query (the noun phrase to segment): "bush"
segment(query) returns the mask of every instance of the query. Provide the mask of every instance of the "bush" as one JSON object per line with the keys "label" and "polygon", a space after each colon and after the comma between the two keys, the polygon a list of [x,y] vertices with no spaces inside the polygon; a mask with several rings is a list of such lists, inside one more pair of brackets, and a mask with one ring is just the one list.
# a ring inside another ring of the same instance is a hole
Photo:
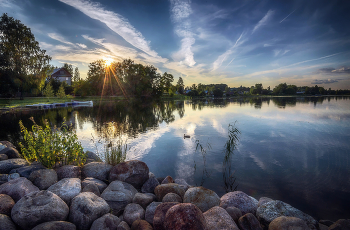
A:
{"label": "bush", "polygon": [[55,128],[52,130],[47,121],[44,122],[44,127],[37,125],[33,117],[29,119],[33,121],[32,132],[28,131],[21,121],[19,123],[22,135],[23,135],[23,143],[19,141],[19,144],[23,157],[30,162],[37,161],[41,162],[44,167],[51,168],[58,164],[62,165],[73,164],[80,166],[84,164],[86,160],[86,156],[83,151],[81,144],[78,140],[76,133],[70,129],[64,121],[61,128]]}

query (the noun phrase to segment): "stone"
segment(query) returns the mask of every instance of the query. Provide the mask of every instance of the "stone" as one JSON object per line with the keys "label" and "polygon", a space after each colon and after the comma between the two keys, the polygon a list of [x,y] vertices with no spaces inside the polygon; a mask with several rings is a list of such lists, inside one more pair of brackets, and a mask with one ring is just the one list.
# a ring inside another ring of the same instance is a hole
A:
{"label": "stone", "polygon": [[10,181],[18,178],[21,176],[17,173],[11,173],[13,174],[9,174],[7,178],[9,182]]}
{"label": "stone", "polygon": [[239,230],[239,229],[236,224],[231,217],[226,211],[226,210],[218,206],[216,206],[203,213],[203,215],[206,221],[208,229],[214,229],[218,230],[222,229],[229,230]]}
{"label": "stone", "polygon": [[109,182],[117,180],[122,181],[128,183],[132,185],[137,189],[141,189],[141,188],[145,182],[149,179],[149,170],[148,166],[144,162],[136,160],[133,160],[129,161],[123,162],[114,166],[110,172],[109,177]]}
{"label": "stone", "polygon": [[144,209],[146,209],[146,207],[156,199],[155,195],[151,193],[136,193],[134,197],[132,202],[138,204]]}
{"label": "stone", "polygon": [[349,230],[350,228],[350,219],[340,219],[338,220],[330,226],[329,227],[328,229],[331,230]]}
{"label": "stone", "polygon": [[118,225],[117,230],[130,230],[130,228],[128,224],[124,221],[120,221],[122,222]]}
{"label": "stone", "polygon": [[269,202],[262,205],[257,209],[256,215],[260,223],[264,225],[264,226],[268,226],[272,221],[278,217],[283,216],[292,217],[296,217],[301,219],[305,221],[308,226],[312,229],[316,229],[317,223],[315,219],[299,210],[295,208],[288,204],[278,200],[274,200],[274,201]]}
{"label": "stone", "polygon": [[166,228],[164,229],[182,230],[202,230],[209,229],[208,227],[207,229],[207,224],[205,218],[203,214],[199,208],[193,204],[189,203],[181,203],[183,204],[178,204],[170,208],[167,212],[165,216],[164,226]]}
{"label": "stone", "polygon": [[191,187],[184,179],[175,179],[175,183],[180,184],[178,185],[186,191]]}
{"label": "stone", "polygon": [[91,159],[95,162],[103,162],[100,158],[100,157],[95,154],[96,153],[90,151],[86,151],[85,153],[87,157],[87,158]]}
{"label": "stone", "polygon": [[319,223],[325,225],[329,227],[330,226],[333,224],[334,224],[334,222],[330,220],[320,220]]}
{"label": "stone", "polygon": [[91,177],[87,177],[89,178],[85,178],[82,182],[82,187],[83,189],[86,185],[91,184],[95,184],[98,188],[101,194],[102,194],[102,192],[106,189],[108,185],[104,182],[98,179],[93,178]]}
{"label": "stone", "polygon": [[177,202],[182,203],[182,198],[177,194],[173,193],[169,193],[167,194],[163,197],[162,202]]}
{"label": "stone", "polygon": [[0,161],[0,174],[8,174],[12,171],[11,170],[22,167],[29,165],[29,161],[28,163],[25,159],[15,158],[13,159],[11,159]]}
{"label": "stone", "polygon": [[[161,202],[153,202],[147,206],[145,213],[145,220],[149,223],[153,225],[153,220],[155,213],[155,211],[158,206],[159,205],[163,203]],[[165,214],[164,215],[165,217]]]}
{"label": "stone", "polygon": [[0,145],[2,145],[6,147],[9,147],[16,148],[11,142],[7,141],[0,141]]}
{"label": "stone", "polygon": [[82,168],[82,178],[92,177],[93,178],[98,179],[107,183],[109,174],[113,166],[102,162],[93,162],[91,163],[85,164]]}
{"label": "stone", "polygon": [[192,187],[187,190],[184,196],[183,202],[186,203],[191,203],[195,205],[203,212],[205,212],[215,206],[219,206],[220,204],[220,198],[214,191],[207,189],[203,187]]}
{"label": "stone", "polygon": [[77,178],[81,179],[81,167],[72,165],[66,165],[56,168],[55,169],[55,170],[57,174],[58,181],[63,179],[66,178]]}
{"label": "stone", "polygon": [[154,189],[159,185],[160,185],[160,184],[156,178],[154,177],[150,177],[143,185],[141,189],[141,192],[144,193],[154,193]]}
{"label": "stone", "polygon": [[22,158],[21,154],[19,154],[19,152],[13,147],[8,147],[4,148],[4,149],[0,151],[0,154],[5,154],[8,158],[9,159]]}
{"label": "stone", "polygon": [[161,182],[166,178],[164,177],[157,177],[156,179],[158,180],[159,184],[163,183]]}
{"label": "stone", "polygon": [[121,221],[120,220],[118,217],[112,214],[108,213],[99,218],[94,221],[90,229],[91,230],[110,230],[117,229],[117,228]]}
{"label": "stone", "polygon": [[64,221],[49,221],[51,222],[46,222],[38,225],[31,230],[76,230],[76,226],[72,223]]}
{"label": "stone", "polygon": [[28,178],[32,172],[41,169],[47,169],[39,162],[32,162],[31,165],[18,168],[13,169],[8,173],[16,173],[20,174],[21,177],[25,177]]}
{"label": "stone", "polygon": [[39,191],[39,188],[38,188],[32,184],[29,180],[23,177],[18,177],[20,178],[15,179],[1,185],[0,186],[0,194],[6,194],[10,196],[15,202],[19,201],[22,197],[30,193],[35,191]]}
{"label": "stone", "polygon": [[42,169],[32,172],[28,178],[31,182],[41,190],[45,190],[57,182],[57,174],[55,170],[51,169]]}
{"label": "stone", "polygon": [[112,210],[113,215],[120,215],[120,212],[123,211],[126,206],[130,203],[131,203],[137,191],[133,186],[127,183],[119,181],[114,181],[109,184],[109,186],[102,192],[101,196],[108,204]]}
{"label": "stone", "polygon": [[81,182],[79,178],[65,178],[50,186],[47,190],[52,192],[59,196],[69,207],[72,199],[78,195],[81,191]]}
{"label": "stone", "polygon": [[11,211],[14,205],[15,205],[15,201],[8,195],[4,194],[0,194],[0,214],[1,214],[9,216],[11,215]]}
{"label": "stone", "polygon": [[165,195],[169,193],[173,193],[177,194],[182,198],[183,198],[185,193],[184,189],[179,186],[180,185],[173,183],[169,183],[171,184],[167,184],[159,185],[155,188],[154,192],[157,197],[158,201],[161,201]]}
{"label": "stone", "polygon": [[257,209],[258,201],[255,199],[240,191],[233,191],[235,192],[230,192],[222,196],[220,200],[220,207],[224,208],[225,209],[228,207],[232,206],[237,208],[241,210],[242,214],[243,215],[247,213],[251,213],[255,215]]}
{"label": "stone", "polygon": [[0,154],[0,161],[7,160],[9,159],[7,155],[5,154]]}
{"label": "stone", "polygon": [[171,176],[167,176],[162,182],[161,184],[175,183],[172,177]]}
{"label": "stone", "polygon": [[280,216],[280,217],[275,218],[269,225],[268,229],[271,230],[292,230],[296,229],[301,230],[309,230],[311,229],[307,226],[306,222],[299,218],[293,217]]}
{"label": "stone", "polygon": [[101,196],[100,192],[97,186],[95,185],[97,184],[90,183],[92,184],[87,184],[82,190],[82,192],[91,192],[98,196]]}
{"label": "stone", "polygon": [[2,214],[0,214],[0,230],[15,230],[17,229],[16,226],[13,222],[9,216]]}
{"label": "stone", "polygon": [[0,181],[4,181],[8,182],[8,174],[0,174]]}
{"label": "stone", "polygon": [[88,230],[96,219],[97,219],[108,213],[110,209],[106,201],[103,199],[90,192],[83,192],[78,195],[72,199],[70,209],[69,217],[69,221],[76,225],[78,230]]}
{"label": "stone", "polygon": [[134,221],[131,227],[131,230],[153,230],[152,226],[146,221],[144,220],[138,220]]}
{"label": "stone", "polygon": [[243,230],[263,230],[259,222],[256,217],[252,214],[251,213],[247,213],[239,218],[238,223],[240,229]]}
{"label": "stone", "polygon": [[126,206],[123,214],[123,218],[125,222],[127,222],[130,226],[132,225],[134,221],[144,219],[145,215],[145,210],[138,204],[131,203]]}
{"label": "stone", "polygon": [[149,173],[149,178],[154,177],[155,177],[154,173],[150,172]]}
{"label": "stone", "polygon": [[258,206],[259,207],[262,205],[271,201],[273,201],[273,199],[266,197],[262,197],[259,199]]}
{"label": "stone", "polygon": [[231,206],[225,209],[227,212],[236,223],[238,223],[239,218],[243,215],[242,214],[241,210],[235,207]]}
{"label": "stone", "polygon": [[319,223],[319,230],[328,230],[328,226],[324,225]]}
{"label": "stone", "polygon": [[164,223],[167,211],[171,208],[180,203],[174,202],[169,202],[165,203],[162,203],[158,205],[157,206],[154,213],[153,224],[154,229],[157,230],[167,230],[167,228],[165,228]]}
{"label": "stone", "polygon": [[16,203],[12,209],[11,214],[12,220],[23,229],[31,229],[36,226],[42,223],[52,221],[61,221],[66,220],[69,212],[69,208],[63,200],[53,193],[49,191],[41,190],[43,191],[39,191],[33,192],[23,197]]}

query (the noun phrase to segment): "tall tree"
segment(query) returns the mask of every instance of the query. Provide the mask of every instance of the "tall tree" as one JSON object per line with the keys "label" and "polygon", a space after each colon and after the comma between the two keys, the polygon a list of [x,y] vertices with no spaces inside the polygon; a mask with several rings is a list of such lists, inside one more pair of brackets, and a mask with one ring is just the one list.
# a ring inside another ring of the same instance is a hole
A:
{"label": "tall tree", "polygon": [[71,64],[65,63],[64,62],[63,68],[65,68],[73,77],[73,66]]}
{"label": "tall tree", "polygon": [[74,73],[74,77],[73,78],[74,82],[76,82],[80,80],[80,75],[78,67],[76,67]]}
{"label": "tall tree", "polygon": [[177,91],[181,94],[183,94],[184,90],[184,83],[182,77],[179,77],[179,78],[176,85]]}

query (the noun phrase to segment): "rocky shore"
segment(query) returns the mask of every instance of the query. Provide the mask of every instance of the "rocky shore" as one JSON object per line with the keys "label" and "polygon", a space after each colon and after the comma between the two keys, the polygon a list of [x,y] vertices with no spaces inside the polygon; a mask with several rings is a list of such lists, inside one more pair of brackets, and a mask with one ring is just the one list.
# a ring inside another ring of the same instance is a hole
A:
{"label": "rocky shore", "polygon": [[183,179],[174,179],[169,176],[161,178],[155,176],[144,162],[136,160],[128,161],[114,166],[104,163],[93,152],[88,152],[88,162],[82,167],[69,165],[48,169],[38,163],[29,164],[9,141],[0,141],[0,230],[28,229],[39,230],[58,229],[77,230],[130,230],[163,230],[174,229],[178,230],[215,229],[250,230],[319,229],[323,230],[350,229],[350,220],[341,219],[335,222],[324,220],[319,221],[286,203],[266,197],[262,197],[258,200],[240,191],[230,192],[220,197],[213,191],[202,187],[192,187]]}

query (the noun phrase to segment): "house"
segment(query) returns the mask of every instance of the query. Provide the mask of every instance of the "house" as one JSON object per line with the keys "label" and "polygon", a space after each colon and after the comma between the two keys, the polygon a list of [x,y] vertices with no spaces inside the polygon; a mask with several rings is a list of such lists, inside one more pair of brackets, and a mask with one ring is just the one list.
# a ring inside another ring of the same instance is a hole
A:
{"label": "house", "polygon": [[72,81],[72,76],[64,67],[60,68],[54,69],[52,73],[48,77],[48,79],[54,78],[59,81],[61,82],[65,82],[68,84],[66,85],[71,85]]}

